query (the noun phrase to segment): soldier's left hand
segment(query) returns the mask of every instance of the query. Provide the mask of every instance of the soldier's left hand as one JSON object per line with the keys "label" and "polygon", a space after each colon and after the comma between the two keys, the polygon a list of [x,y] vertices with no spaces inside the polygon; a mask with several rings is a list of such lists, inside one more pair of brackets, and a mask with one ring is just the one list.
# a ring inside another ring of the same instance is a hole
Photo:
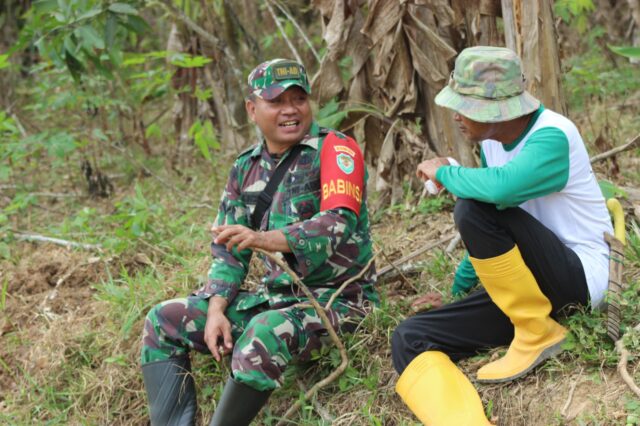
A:
{"label": "soldier's left hand", "polygon": [[231,251],[235,245],[239,251],[248,248],[263,248],[263,233],[255,231],[242,225],[222,225],[218,226],[212,226],[211,231],[214,235],[214,243],[219,244],[225,244],[228,251]]}

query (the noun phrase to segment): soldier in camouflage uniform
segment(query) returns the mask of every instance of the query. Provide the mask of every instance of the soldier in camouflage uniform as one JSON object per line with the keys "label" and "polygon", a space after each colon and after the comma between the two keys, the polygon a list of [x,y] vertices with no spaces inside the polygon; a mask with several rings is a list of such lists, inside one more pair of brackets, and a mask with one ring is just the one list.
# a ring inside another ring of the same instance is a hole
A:
{"label": "soldier in camouflage uniform", "polygon": [[[211,249],[213,260],[206,285],[187,297],[163,302],[151,309],[145,323],[141,361],[153,425],[193,424],[196,408],[195,393],[188,354],[191,349],[210,354],[220,362],[222,355],[231,355],[232,377],[228,380],[210,425],[247,426],[266,402],[271,392],[282,383],[284,370],[291,361],[307,361],[329,340],[325,327],[313,308],[297,307],[307,300],[288,274],[269,258],[261,256],[266,271],[257,290],[252,292],[239,290],[247,273],[253,249],[257,248],[280,253],[323,306],[343,283],[358,274],[372,258],[372,252],[365,192],[366,172],[361,152],[355,141],[335,131],[320,127],[313,121],[308,98],[310,87],[303,66],[293,61],[277,59],[260,64],[248,77],[249,95],[246,102],[248,115],[258,126],[263,137],[261,142],[241,154],[234,163],[220,202]],[[375,271],[373,265],[364,275],[343,290],[327,312],[333,327],[342,332],[352,331],[365,314],[368,306],[379,301],[374,287]],[[296,155],[286,171],[264,216],[253,223],[255,206],[275,170],[290,155]],[[291,154],[298,144],[299,154]]]}
{"label": "soldier in camouflage uniform", "polygon": [[[418,166],[417,175],[441,185],[458,197],[453,216],[468,252],[455,274],[453,291],[463,299],[436,309],[418,314],[399,325],[392,337],[393,364],[400,376],[395,389],[419,419],[427,425],[488,426],[481,401],[472,384],[452,362],[498,346],[509,346],[504,356],[481,367],[475,380],[482,383],[506,382],[520,378],[560,351],[568,331],[555,320],[581,307],[597,307],[603,299],[608,281],[608,249],[602,234],[613,231],[604,200],[590,165],[589,157],[577,128],[569,119],[548,109],[526,91],[520,61],[514,52],[505,48],[478,46],[463,50],[457,58],[449,83],[434,99],[437,104],[451,109],[462,133],[473,143],[481,143],[481,168],[452,166],[446,158],[429,159]],[[466,295],[480,281],[483,288]]]}

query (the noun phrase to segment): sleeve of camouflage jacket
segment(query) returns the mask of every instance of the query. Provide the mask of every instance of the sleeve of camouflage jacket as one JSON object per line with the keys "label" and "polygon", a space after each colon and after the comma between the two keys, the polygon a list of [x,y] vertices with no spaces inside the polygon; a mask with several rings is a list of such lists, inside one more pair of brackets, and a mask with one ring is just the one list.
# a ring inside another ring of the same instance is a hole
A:
{"label": "sleeve of camouflage jacket", "polygon": [[[221,296],[231,302],[238,293],[240,286],[246,277],[252,252],[248,249],[240,252],[234,247],[232,252],[227,251],[226,246],[211,242],[211,251],[213,261],[208,273],[208,283],[194,293],[197,297],[206,298],[213,296]],[[246,207],[240,196],[240,188],[238,163],[235,163],[232,169],[220,202],[216,225],[231,225],[236,224],[249,226],[246,213]]]}
{"label": "sleeve of camouflage jacket", "polygon": [[351,236],[357,225],[357,216],[353,211],[343,208],[339,208],[319,212],[310,219],[290,225],[282,229],[288,244],[298,263],[299,271],[303,278],[311,274],[318,268],[327,262],[336,251],[340,244]]}

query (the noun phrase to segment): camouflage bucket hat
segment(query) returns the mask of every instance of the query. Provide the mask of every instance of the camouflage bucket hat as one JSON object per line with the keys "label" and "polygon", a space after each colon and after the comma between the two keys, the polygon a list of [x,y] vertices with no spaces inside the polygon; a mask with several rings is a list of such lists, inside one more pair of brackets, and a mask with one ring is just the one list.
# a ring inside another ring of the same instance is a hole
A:
{"label": "camouflage bucket hat", "polygon": [[450,78],[448,85],[439,92],[435,99],[436,104],[453,110],[477,122],[492,123],[506,121],[517,118],[530,113],[538,109],[541,102],[525,90],[525,82],[519,57],[510,49],[497,47],[477,46],[465,49],[460,53],[455,62],[455,67]]}
{"label": "camouflage bucket hat", "polygon": [[249,94],[258,96],[266,100],[270,100],[276,98],[286,90],[292,86],[300,86],[307,94],[311,93],[307,75],[304,66],[295,61],[284,59],[275,59],[259,64],[248,76]]}

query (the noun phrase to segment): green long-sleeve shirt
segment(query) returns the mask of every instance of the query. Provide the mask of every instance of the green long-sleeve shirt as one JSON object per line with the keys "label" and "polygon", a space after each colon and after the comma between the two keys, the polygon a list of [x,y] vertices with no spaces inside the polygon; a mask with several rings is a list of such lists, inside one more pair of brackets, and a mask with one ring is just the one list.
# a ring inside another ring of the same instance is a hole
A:
{"label": "green long-sleeve shirt", "polygon": [[[473,168],[454,166],[443,166],[438,169],[436,175],[437,180],[457,197],[471,199],[493,204],[499,209],[518,206],[529,200],[547,195],[562,190],[569,179],[569,142],[564,132],[554,127],[542,127],[528,134],[545,107],[541,106],[531,119],[526,129],[514,142],[501,146],[506,151],[511,151],[521,143],[525,143],[520,152],[509,162],[499,167],[488,167],[484,150],[481,150],[482,168]],[[466,293],[477,284],[478,279],[466,253],[456,271],[452,292],[456,295]]]}

